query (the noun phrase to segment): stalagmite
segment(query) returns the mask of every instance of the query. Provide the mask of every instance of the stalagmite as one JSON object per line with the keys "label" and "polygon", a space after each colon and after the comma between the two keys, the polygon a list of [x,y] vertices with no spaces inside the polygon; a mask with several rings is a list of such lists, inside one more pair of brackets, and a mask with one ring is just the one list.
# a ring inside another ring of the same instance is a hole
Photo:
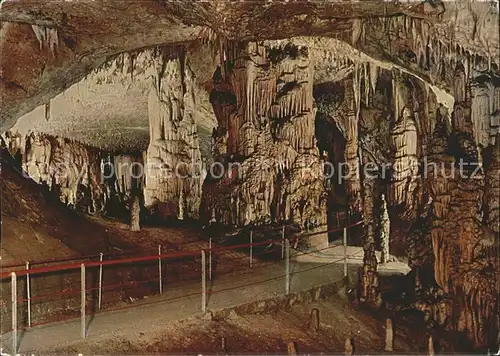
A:
{"label": "stalagmite", "polygon": [[[194,114],[196,102],[194,94],[195,77],[188,62],[182,62],[183,57],[174,53],[175,58],[161,57],[154,60],[160,61],[163,71],[160,77],[156,76],[156,81],[152,83],[148,100],[148,109],[150,132],[150,141],[147,152],[146,179],[144,193],[144,201],[145,207],[154,212],[161,218],[172,216],[182,218],[198,218],[201,196],[202,162]],[[156,83],[160,80],[170,85],[160,85]]]}
{"label": "stalagmite", "polygon": [[390,261],[389,241],[390,235],[390,223],[386,200],[384,195],[382,195],[382,211],[380,219],[380,231],[382,251],[381,254],[381,263],[386,263]]}
{"label": "stalagmite", "polygon": [[354,347],[351,338],[346,338],[345,343],[345,348],[344,355],[353,355],[354,351]]}
{"label": "stalagmite", "polygon": [[374,203],[374,185],[373,172],[370,174],[363,175],[362,190],[363,212],[363,216],[365,231],[363,242],[363,248],[364,254],[363,261],[363,265],[360,271],[359,281],[361,290],[360,300],[365,303],[373,307],[378,308],[381,306],[382,302],[379,286],[379,281],[377,269],[377,260],[375,252],[373,207]]}
{"label": "stalagmite", "polygon": [[393,350],[394,341],[393,330],[393,326],[392,319],[387,317],[386,322],[386,329],[385,346],[384,350],[388,352],[392,352]]}
{"label": "stalagmite", "polygon": [[135,194],[132,199],[132,201],[130,211],[130,230],[135,232],[140,231],[140,203],[139,198],[137,194]]}

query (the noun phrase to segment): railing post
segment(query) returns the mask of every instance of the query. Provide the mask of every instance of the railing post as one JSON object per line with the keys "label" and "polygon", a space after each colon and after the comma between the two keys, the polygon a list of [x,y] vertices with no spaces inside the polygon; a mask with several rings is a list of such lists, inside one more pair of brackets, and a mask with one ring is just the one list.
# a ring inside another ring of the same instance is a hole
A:
{"label": "railing post", "polygon": [[86,338],[86,319],[85,321],[86,315],[86,283],[85,268],[85,264],[82,263],[81,266],[81,336],[82,338]]}
{"label": "railing post", "polygon": [[281,258],[283,259],[284,258],[285,240],[285,225],[283,225],[282,229],[281,238],[282,242],[281,240],[282,250],[282,254]]}
{"label": "railing post", "polygon": [[285,263],[286,271],[286,294],[288,295],[290,291],[290,244],[288,239],[285,240],[286,248],[286,259]]}
{"label": "railing post", "polygon": [[[27,272],[26,276],[26,280],[27,300],[27,309],[28,323],[28,327],[31,327],[31,296],[30,277],[29,272]],[[26,262],[26,270],[29,271],[29,262]]]}
{"label": "railing post", "polygon": [[212,280],[212,238],[210,238],[209,241],[209,280]]}
{"label": "railing post", "polygon": [[206,310],[206,262],[205,251],[201,249],[201,253],[202,273],[202,311],[205,312]]}
{"label": "railing post", "polygon": [[347,254],[347,227],[344,227],[343,236],[344,255],[344,277],[346,277],[348,273],[348,269]]}
{"label": "railing post", "polygon": [[17,280],[16,273],[12,271],[11,276],[11,288],[12,310],[12,345],[13,355],[17,354]]}
{"label": "railing post", "polygon": [[161,245],[162,244],[158,245],[158,260],[159,278],[159,293],[161,294],[163,293],[162,276],[162,269],[161,252]]}
{"label": "railing post", "polygon": [[249,265],[251,269],[253,266],[253,232],[254,231],[250,230],[250,241],[249,258]]}
{"label": "railing post", "polygon": [[98,303],[98,310],[101,310],[102,300],[102,285],[103,271],[103,267],[102,263],[103,259],[103,253],[101,252],[99,256],[99,261],[101,262],[99,266],[99,276]]}

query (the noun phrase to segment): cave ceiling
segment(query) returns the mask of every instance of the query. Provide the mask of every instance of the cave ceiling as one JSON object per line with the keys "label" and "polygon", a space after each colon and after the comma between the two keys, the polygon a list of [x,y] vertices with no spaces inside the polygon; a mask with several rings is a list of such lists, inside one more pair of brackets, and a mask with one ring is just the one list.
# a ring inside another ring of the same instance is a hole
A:
{"label": "cave ceiling", "polygon": [[[6,0],[1,5],[0,51],[2,55],[0,82],[0,126],[2,132],[13,127],[21,131],[34,130],[68,136],[102,147],[145,149],[148,137],[147,104],[148,71],[139,72],[133,79],[125,74],[110,75],[110,64],[121,53],[127,53],[157,46],[183,44],[186,48],[186,57],[197,78],[200,107],[196,116],[200,133],[208,135],[216,123],[206,93],[218,59],[211,49],[226,41],[265,41],[270,47],[291,43],[308,48],[314,61],[314,84],[340,80],[349,75],[355,65],[369,62],[386,69],[396,68],[418,78],[446,96],[452,79],[441,73],[431,59],[444,65],[452,61],[474,61],[473,70],[486,73],[498,72],[498,4],[487,2],[407,2],[385,1],[335,2],[197,2],[185,1],[171,2],[155,0],[131,1],[106,0],[96,1],[59,1]],[[35,32],[38,27],[52,29],[57,37],[57,45],[49,49],[40,42]],[[44,108],[51,100],[55,101],[51,108],[49,121],[45,120]],[[56,105],[61,95],[69,105]],[[434,56],[424,52],[430,47]]]}

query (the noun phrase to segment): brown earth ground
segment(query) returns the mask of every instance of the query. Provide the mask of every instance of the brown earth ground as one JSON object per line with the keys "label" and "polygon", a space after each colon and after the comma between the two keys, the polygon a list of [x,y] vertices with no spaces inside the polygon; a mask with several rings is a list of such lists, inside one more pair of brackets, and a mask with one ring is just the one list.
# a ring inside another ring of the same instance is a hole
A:
{"label": "brown earth ground", "polygon": [[[48,350],[46,354],[180,354],[224,354],[222,347],[222,338],[226,338],[226,350],[228,354],[287,354],[287,345],[291,342],[295,343],[299,354],[342,354],[345,349],[345,338],[353,338],[356,354],[375,354],[384,353],[385,337],[384,318],[355,308],[345,300],[338,297],[312,304],[295,306],[289,311],[282,311],[271,314],[238,316],[234,314],[223,320],[213,320],[191,319],[170,324],[159,330],[151,330],[147,333],[139,333],[92,342],[82,342],[69,346]],[[427,353],[428,338],[424,327],[416,320],[411,321],[395,319],[394,354]],[[320,329],[316,332],[309,327],[312,308],[317,308],[320,312]],[[437,348],[442,352],[457,352],[452,343],[448,342],[444,337],[438,340]]]}

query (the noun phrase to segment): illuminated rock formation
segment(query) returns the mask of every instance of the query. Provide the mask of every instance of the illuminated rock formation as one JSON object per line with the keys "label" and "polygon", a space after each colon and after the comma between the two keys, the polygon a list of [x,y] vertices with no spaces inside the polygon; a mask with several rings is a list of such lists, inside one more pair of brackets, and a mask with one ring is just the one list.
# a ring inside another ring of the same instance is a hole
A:
{"label": "illuminated rock formation", "polygon": [[326,224],[326,200],[322,166],[315,140],[315,111],[312,94],[312,70],[307,48],[290,45],[272,47],[265,44],[249,43],[244,50],[233,58],[232,70],[225,79],[214,82],[215,88],[210,97],[220,126],[215,134],[214,155],[225,169],[221,177],[209,176],[205,182],[202,213],[207,221],[212,218],[227,225],[240,226],[285,221],[293,221],[304,227],[320,226]]}
{"label": "illuminated rock formation", "polygon": [[153,82],[149,96],[148,106],[150,131],[150,143],[147,151],[146,170],[146,180],[144,194],[145,206],[156,211],[160,217],[183,217],[198,218],[201,195],[201,186],[204,177],[196,125],[194,119],[194,112],[196,100],[194,94],[194,75],[183,55],[172,58],[161,56],[156,59],[159,71]]}
{"label": "illuminated rock formation", "polygon": [[387,203],[383,194],[382,196],[382,210],[380,218],[380,238],[382,250],[381,253],[381,263],[389,262],[390,254],[390,223],[389,216],[387,208]]}

